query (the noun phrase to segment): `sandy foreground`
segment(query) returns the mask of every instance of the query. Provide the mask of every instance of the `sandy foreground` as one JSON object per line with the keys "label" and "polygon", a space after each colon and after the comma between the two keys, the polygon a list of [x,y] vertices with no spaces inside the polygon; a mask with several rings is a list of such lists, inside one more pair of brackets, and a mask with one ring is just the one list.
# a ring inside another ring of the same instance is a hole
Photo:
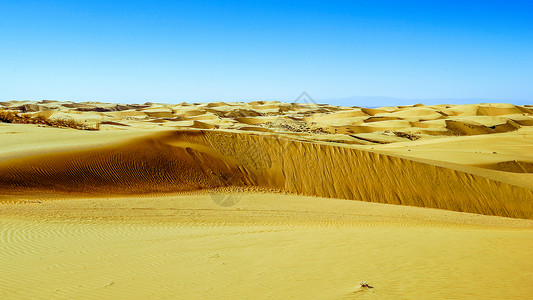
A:
{"label": "sandy foreground", "polygon": [[[401,206],[281,194],[248,192],[234,195],[239,198],[238,204],[227,208],[217,205],[218,195],[172,195],[144,198],[61,199],[41,202],[13,203],[2,207],[0,241],[1,249],[0,297],[5,298],[194,298],[252,298],[349,299],[368,298],[389,299],[395,298],[498,299],[528,299],[532,294],[533,259],[531,252],[533,245],[533,221]],[[375,293],[359,290],[356,283],[361,280],[369,281],[375,288]]]}
{"label": "sandy foreground", "polygon": [[[238,103],[121,105],[100,103],[44,102],[12,102],[0,102],[0,109],[43,118],[71,118],[100,130],[87,131],[33,124],[0,123],[0,299],[43,298],[174,298],[270,299],[275,298],[324,299],[376,298],[381,299],[529,299],[533,297],[533,107],[504,104],[487,104],[364,108],[270,102]],[[364,280],[374,286],[373,291],[359,289],[357,282]]]}

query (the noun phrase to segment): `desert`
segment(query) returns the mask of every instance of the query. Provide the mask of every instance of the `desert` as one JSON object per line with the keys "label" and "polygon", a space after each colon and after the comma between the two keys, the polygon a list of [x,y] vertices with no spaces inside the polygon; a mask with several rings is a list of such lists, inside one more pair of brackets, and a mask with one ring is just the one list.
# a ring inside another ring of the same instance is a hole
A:
{"label": "desert", "polygon": [[[162,104],[158,103],[128,104],[44,100],[0,102],[0,296],[4,299],[39,298],[106,298],[267,299],[278,298],[323,299],[473,298],[486,299],[526,299],[532,297],[533,255],[533,106],[502,103],[456,104],[367,107],[271,101]],[[362,288],[361,281],[368,282],[373,288]]]}

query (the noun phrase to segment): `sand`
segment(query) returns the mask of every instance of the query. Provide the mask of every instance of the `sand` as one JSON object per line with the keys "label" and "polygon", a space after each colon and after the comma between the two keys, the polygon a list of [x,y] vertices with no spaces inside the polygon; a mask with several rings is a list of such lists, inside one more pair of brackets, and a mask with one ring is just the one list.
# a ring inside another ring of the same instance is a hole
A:
{"label": "sand", "polygon": [[[449,105],[367,108],[271,102],[187,104],[170,105],[158,104],[126,105],[46,101],[38,102],[0,102],[0,109],[49,118],[70,118],[101,130],[88,131],[31,124],[0,123],[0,291],[2,299],[37,298],[276,298],[331,299],[370,298],[527,299],[532,297],[531,279],[533,275],[533,126],[532,107],[501,104]],[[374,286],[374,292],[359,289],[357,282],[363,280]]]}
{"label": "sand", "polygon": [[[3,204],[0,237],[1,252],[0,294],[3,299],[26,298],[207,298],[247,298],[352,299],[374,297],[382,299],[400,298],[493,299],[528,299],[533,291],[529,284],[532,274],[533,221],[479,215],[421,208],[280,194],[247,192],[240,195],[240,201],[234,206],[226,208],[217,205],[210,195],[171,195],[154,197],[88,198]],[[375,288],[374,293],[358,289],[357,282],[361,280],[369,281]]]}

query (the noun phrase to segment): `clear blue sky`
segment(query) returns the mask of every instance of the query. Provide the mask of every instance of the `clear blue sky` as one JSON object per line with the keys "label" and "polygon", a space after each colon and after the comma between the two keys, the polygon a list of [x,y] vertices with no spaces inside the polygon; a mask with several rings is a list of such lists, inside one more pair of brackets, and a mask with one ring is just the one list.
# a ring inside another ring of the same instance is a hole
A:
{"label": "clear blue sky", "polygon": [[384,96],[404,98],[481,98],[533,103],[533,1],[219,1],[0,1],[0,100],[25,99],[33,100],[48,99],[80,101],[135,102],[157,102],[253,100],[293,100],[305,90],[316,99],[343,98],[353,96]]}

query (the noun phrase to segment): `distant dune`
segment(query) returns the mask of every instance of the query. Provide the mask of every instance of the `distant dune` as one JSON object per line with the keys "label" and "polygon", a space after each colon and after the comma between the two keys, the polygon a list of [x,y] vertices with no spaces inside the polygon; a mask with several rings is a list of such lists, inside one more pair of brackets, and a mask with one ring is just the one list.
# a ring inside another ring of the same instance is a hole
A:
{"label": "distant dune", "polygon": [[[0,299],[52,298],[127,299],[162,298],[217,299],[351,299],[369,296],[385,299],[453,299],[458,298],[531,299],[533,225],[533,107],[506,104],[422,105],[371,108],[273,102],[181,104],[126,104],[0,101]],[[368,282],[372,289],[361,287],[360,281]]]}
{"label": "distant dune", "polygon": [[[0,188],[8,195],[23,194],[29,190],[55,194],[138,194],[202,190],[222,187],[257,188],[324,197],[434,208],[518,218],[533,218],[533,190],[527,179],[532,179],[533,152],[532,143],[533,107],[495,104],[384,107],[373,109],[324,105],[291,104],[275,102],[189,104],[171,105],[156,104],[128,105],[93,103],[71,103],[45,101],[37,103],[2,102],[4,109],[26,115],[45,116],[49,118],[71,118],[81,122],[99,124],[100,131],[84,133],[106,143],[87,145],[80,130],[73,134],[74,145],[66,150],[59,144],[33,151],[28,147],[25,154],[18,154],[8,145],[10,139],[23,139],[20,135],[3,136],[7,143],[0,153]],[[18,125],[3,123],[1,130],[16,130],[22,126],[33,126],[24,138],[28,140],[36,139],[34,145],[39,146],[38,134],[44,130],[75,131],[71,129],[40,128],[33,125]],[[500,151],[486,151],[497,141],[509,141],[513,144]],[[470,143],[468,151],[462,153],[460,143]],[[442,147],[451,143],[455,148],[445,151]],[[464,162],[456,161],[458,157],[463,157]]]}

